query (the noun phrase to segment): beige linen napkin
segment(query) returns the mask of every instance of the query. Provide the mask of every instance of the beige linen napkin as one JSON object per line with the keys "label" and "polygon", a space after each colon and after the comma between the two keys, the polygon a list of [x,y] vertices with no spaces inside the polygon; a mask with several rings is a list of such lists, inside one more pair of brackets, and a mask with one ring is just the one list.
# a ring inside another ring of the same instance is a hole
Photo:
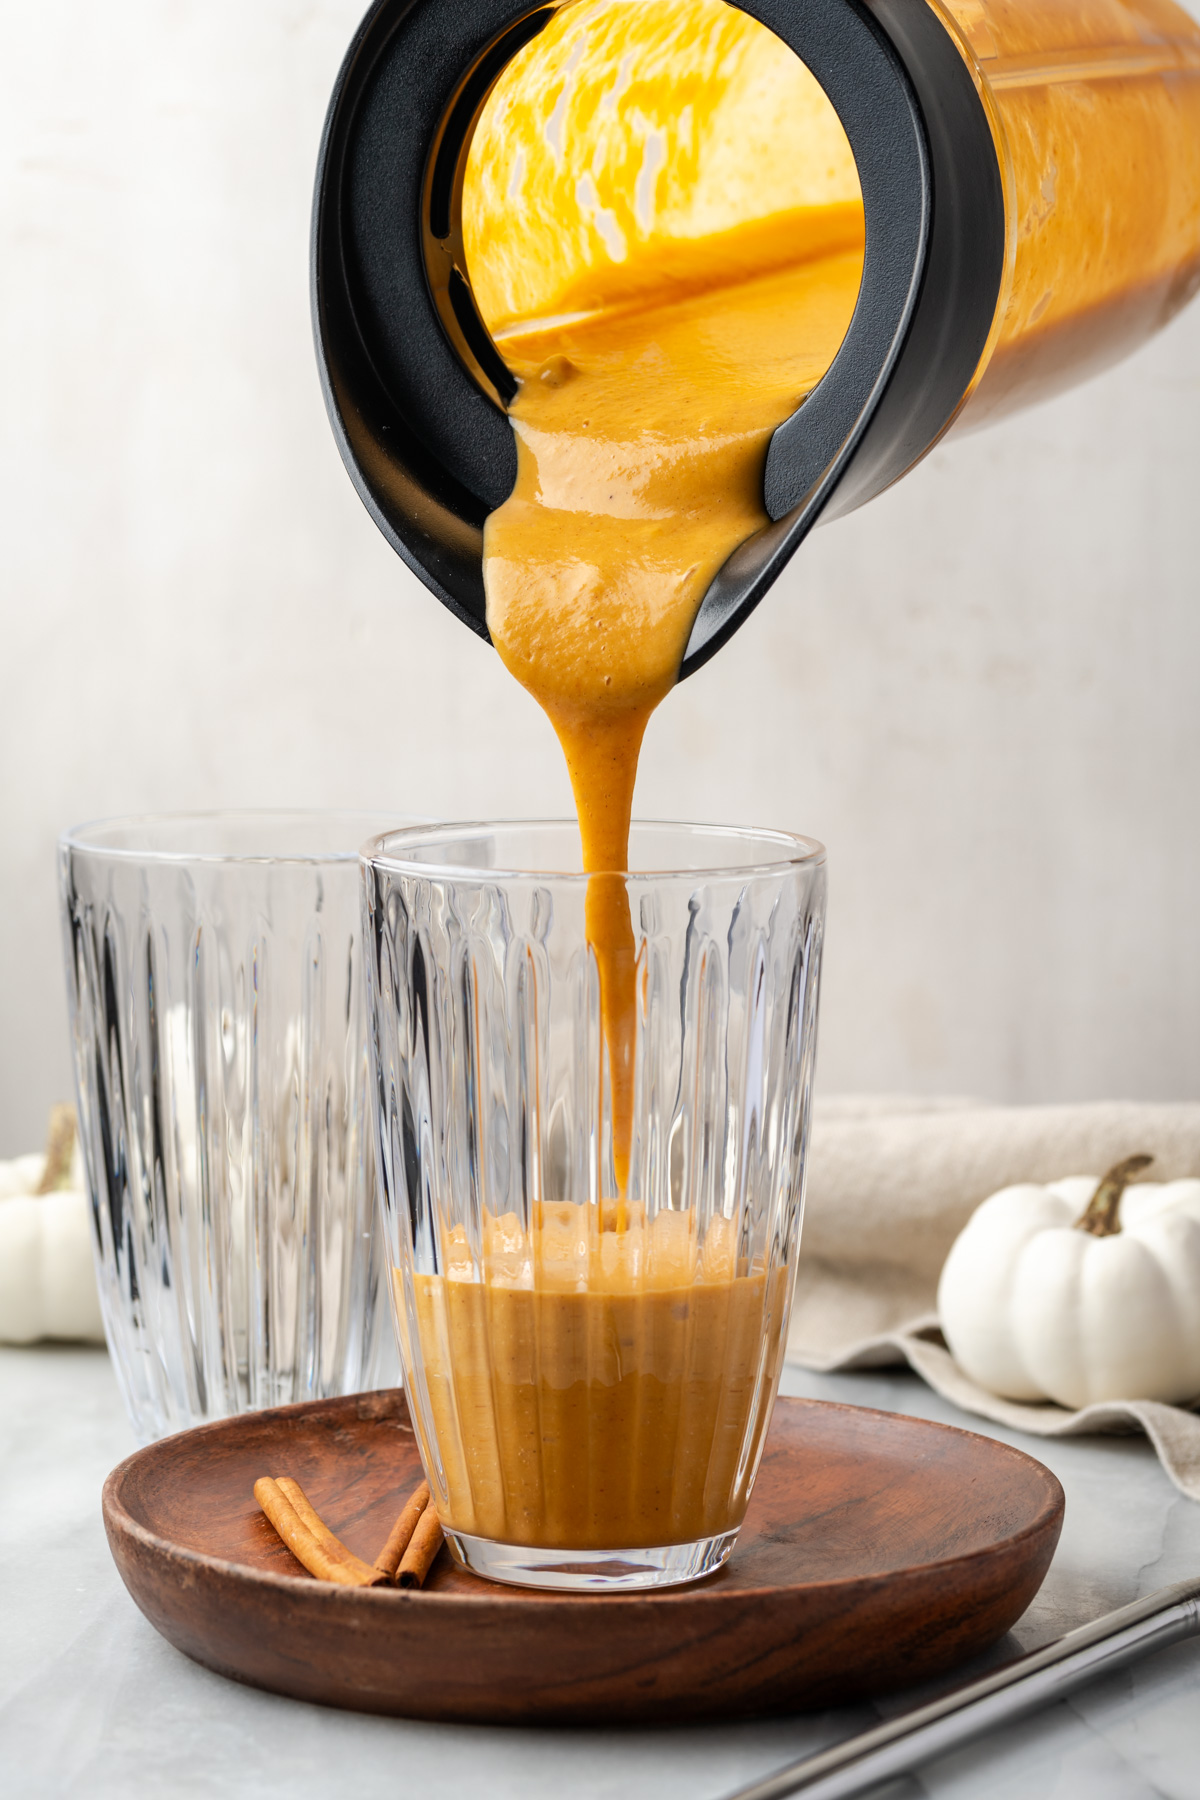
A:
{"label": "beige linen napkin", "polygon": [[968,1412],[1044,1437],[1112,1431],[1145,1431],[1178,1488],[1200,1501],[1200,1417],[1186,1409],[1134,1398],[1071,1412],[1052,1404],[1034,1405],[999,1399],[961,1372],[940,1340],[934,1309],[938,1276],[952,1242],[976,1206],[997,1189],[1021,1181],[1048,1181],[1075,1174],[1099,1174],[1127,1155],[1149,1150],[1155,1157],[1154,1180],[1200,1175],[1200,1105],[1115,1102],[1010,1108],[969,1101],[882,1097],[818,1100],[810,1143],[808,1192],[788,1359],[824,1372],[906,1362],[937,1391]]}

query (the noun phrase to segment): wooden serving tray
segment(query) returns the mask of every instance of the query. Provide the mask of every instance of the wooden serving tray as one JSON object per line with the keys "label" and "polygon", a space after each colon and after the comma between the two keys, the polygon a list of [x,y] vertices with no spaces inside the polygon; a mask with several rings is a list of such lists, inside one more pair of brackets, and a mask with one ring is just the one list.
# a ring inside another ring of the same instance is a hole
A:
{"label": "wooden serving tray", "polygon": [[302,1571],[259,1512],[251,1488],[260,1474],[292,1475],[347,1546],[371,1561],[421,1472],[404,1396],[399,1390],[276,1409],[209,1424],[139,1450],[109,1476],[102,1499],[108,1539],[124,1582],[146,1617],[175,1647],[220,1674],[299,1699],[359,1710],[443,1720],[533,1722],[673,1720],[801,1710],[918,1682],[977,1654],[1019,1619],[1044,1578],[1060,1533],[1065,1499],[1056,1477],[1028,1456],[992,1439],[908,1417],[794,1398],[778,1401],[748,1516],[726,1567],[691,1587],[609,1595],[573,1595],[496,1586],[459,1569],[443,1550],[423,1591],[349,1589],[317,1582]]}

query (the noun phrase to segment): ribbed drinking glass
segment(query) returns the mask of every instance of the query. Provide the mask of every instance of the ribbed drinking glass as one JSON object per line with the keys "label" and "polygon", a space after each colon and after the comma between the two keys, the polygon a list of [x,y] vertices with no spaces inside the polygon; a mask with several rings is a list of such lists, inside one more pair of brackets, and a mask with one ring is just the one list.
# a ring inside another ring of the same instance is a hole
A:
{"label": "ribbed drinking glass", "polygon": [[[371,1044],[385,1224],[409,1401],[429,1482],[456,1558],[491,1579],[563,1588],[643,1587],[693,1579],[718,1566],[732,1549],[753,1485],[782,1362],[800,1227],[825,886],[822,846],[784,834],[677,825],[634,825],[625,891],[628,958],[599,959],[587,938],[589,881],[607,883],[601,910],[611,924],[615,876],[582,875],[574,823],[445,826],[388,834],[363,853]],[[630,1016],[615,1118],[611,1064],[622,981]]]}
{"label": "ribbed drinking glass", "polygon": [[69,831],[60,841],[60,890],[81,1141],[90,1194],[101,1302],[109,1346],[131,1419],[141,1441],[234,1412],[350,1392],[391,1382],[397,1373],[376,1219],[375,1161],[370,1136],[358,849],[385,822],[378,814],[234,813],[116,820]]}

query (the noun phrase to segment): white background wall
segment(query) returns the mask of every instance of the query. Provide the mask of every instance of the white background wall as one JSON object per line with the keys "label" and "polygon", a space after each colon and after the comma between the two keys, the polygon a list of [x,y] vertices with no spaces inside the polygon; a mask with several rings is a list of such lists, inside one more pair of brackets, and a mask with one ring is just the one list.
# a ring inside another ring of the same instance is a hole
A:
{"label": "white background wall", "polygon": [[[325,99],[364,0],[86,0],[0,1],[0,755],[0,1156],[38,1144],[48,1102],[70,1091],[52,853],[61,826],[114,811],[245,804],[376,803],[452,816],[567,810],[569,791],[549,729],[489,651],[444,613],[381,541],[344,476],[322,410],[309,334],[306,261],[310,184]],[[950,443],[887,497],[818,535],[737,640],[666,703],[646,742],[639,811],[808,829],[830,845],[831,901],[820,1071],[824,1088],[971,1092],[997,1098],[1196,1097],[1200,1076],[1200,304],[1119,371],[987,434]]]}

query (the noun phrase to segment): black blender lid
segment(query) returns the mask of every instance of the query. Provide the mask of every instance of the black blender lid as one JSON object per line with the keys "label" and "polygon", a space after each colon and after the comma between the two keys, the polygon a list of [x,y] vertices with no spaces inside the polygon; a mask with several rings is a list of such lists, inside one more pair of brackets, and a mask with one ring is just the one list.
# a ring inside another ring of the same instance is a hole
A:
{"label": "black blender lid", "polygon": [[[515,387],[474,306],[465,267],[451,267],[441,311],[431,281],[430,243],[454,260],[454,183],[479,109],[505,64],[559,9],[511,0],[377,0],[358,28],[334,87],[318,157],[310,272],[314,326],[325,401],[343,460],[368,510],[396,551],[455,615],[486,639],[481,527],[516,480],[515,442],[502,406]],[[790,45],[820,83],[841,119],[858,167],[867,229],[862,285],[847,334],[825,377],[771,439],[763,495],[773,523],[733,553],[701,602],[680,677],[704,663],[745,619],[824,510],[844,512],[882,490],[922,455],[949,422],[971,381],[992,324],[1005,259],[1003,194],[990,127],[961,55],[930,7],[903,0],[743,0],[741,7]]]}

